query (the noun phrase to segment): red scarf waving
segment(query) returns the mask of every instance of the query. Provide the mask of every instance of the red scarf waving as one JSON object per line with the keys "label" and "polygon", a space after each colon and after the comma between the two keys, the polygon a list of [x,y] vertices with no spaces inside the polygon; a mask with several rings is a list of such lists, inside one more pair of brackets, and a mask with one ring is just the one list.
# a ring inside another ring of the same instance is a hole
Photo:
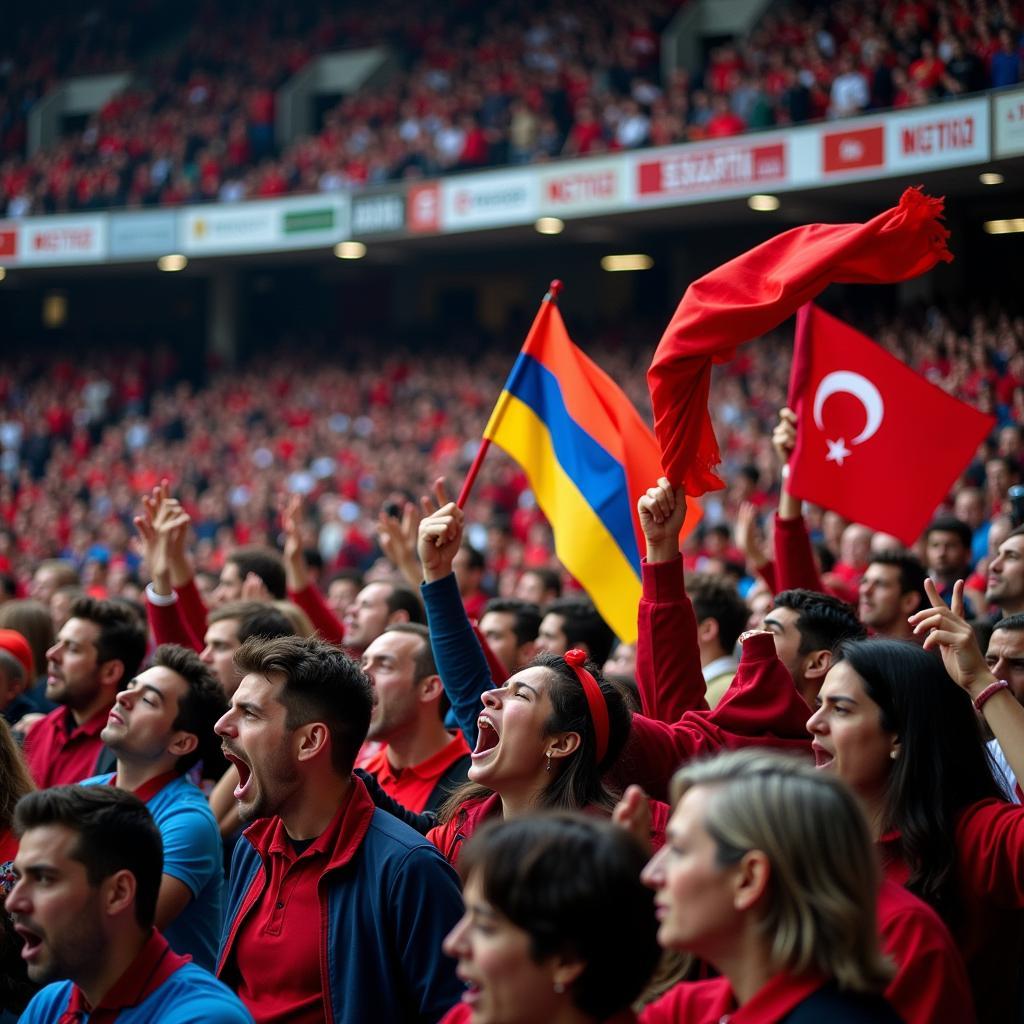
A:
{"label": "red scarf waving", "polygon": [[725,486],[714,471],[721,458],[707,409],[712,363],[729,362],[739,345],[771,330],[833,283],[876,284],[904,281],[931,269],[939,260],[952,261],[946,242],[949,233],[940,223],[944,200],[925,196],[918,187],[906,190],[897,205],[864,224],[813,224],[788,230],[725,264],[690,285],[662,337],[647,376],[665,475],[692,497]]}

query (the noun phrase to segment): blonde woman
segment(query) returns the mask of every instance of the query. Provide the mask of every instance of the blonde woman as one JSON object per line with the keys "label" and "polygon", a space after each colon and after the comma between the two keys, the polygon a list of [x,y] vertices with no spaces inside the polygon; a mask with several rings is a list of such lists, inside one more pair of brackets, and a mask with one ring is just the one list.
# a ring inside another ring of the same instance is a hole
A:
{"label": "blonde woman", "polygon": [[644,868],[643,880],[656,891],[659,943],[665,948],[690,952],[713,965],[722,976],[709,981],[679,984],[642,1012],[640,1024],[719,1024],[760,1024],[828,1021],[832,1024],[884,1024],[901,1020],[882,995],[894,972],[879,950],[875,907],[879,880],[869,828],[854,796],[839,781],[783,756],[751,750],[733,752],[684,767],[672,781],[673,810],[665,845]]}

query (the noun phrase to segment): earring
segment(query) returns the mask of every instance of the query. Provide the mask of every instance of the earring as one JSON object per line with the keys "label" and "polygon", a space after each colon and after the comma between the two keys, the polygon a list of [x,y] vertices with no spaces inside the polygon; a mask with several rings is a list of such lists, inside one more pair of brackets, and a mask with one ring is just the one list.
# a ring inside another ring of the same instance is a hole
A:
{"label": "earring", "polygon": [[898,752],[894,749],[890,751],[890,759],[895,761],[896,760],[898,756]]}
{"label": "earring", "polygon": [[556,981],[553,986],[554,992],[559,995],[565,993],[565,984],[559,981]]}
{"label": "earring", "polygon": [[546,762],[545,771],[550,772],[552,767],[551,754],[549,750],[546,754]]}

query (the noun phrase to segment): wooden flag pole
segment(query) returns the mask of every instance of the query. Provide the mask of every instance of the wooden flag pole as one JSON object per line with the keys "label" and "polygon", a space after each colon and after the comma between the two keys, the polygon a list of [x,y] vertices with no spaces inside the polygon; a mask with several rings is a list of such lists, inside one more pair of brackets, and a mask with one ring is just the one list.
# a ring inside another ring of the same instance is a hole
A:
{"label": "wooden flag pole", "polygon": [[[464,508],[491,443],[490,439],[485,437],[482,440],[462,486],[456,503],[459,508]],[[550,282],[548,290],[542,301],[557,303],[558,297],[564,286],[562,280],[555,279]]]}

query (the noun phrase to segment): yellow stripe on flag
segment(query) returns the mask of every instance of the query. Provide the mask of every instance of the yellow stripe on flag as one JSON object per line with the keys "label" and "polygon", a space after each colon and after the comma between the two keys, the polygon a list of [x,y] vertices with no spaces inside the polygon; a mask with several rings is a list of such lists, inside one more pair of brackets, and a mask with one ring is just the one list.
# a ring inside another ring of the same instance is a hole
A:
{"label": "yellow stripe on flag", "polygon": [[622,642],[635,643],[637,638],[637,611],[641,593],[641,580],[595,511],[556,459],[548,427],[530,407],[506,391],[500,398],[486,434],[524,469],[539,504],[552,527],[557,555],[566,568],[586,590],[600,614]]}

